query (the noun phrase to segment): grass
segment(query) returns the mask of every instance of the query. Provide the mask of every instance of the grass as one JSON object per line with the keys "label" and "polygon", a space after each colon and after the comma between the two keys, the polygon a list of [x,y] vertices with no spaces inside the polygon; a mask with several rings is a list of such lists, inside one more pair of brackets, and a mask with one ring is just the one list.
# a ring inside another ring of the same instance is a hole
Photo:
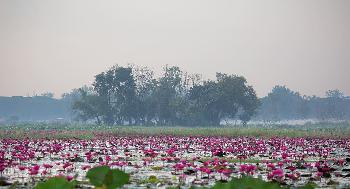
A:
{"label": "grass", "polygon": [[210,136],[233,137],[243,136],[262,137],[294,137],[339,138],[350,138],[350,123],[347,122],[343,123],[328,123],[310,124],[294,126],[288,125],[258,125],[236,126],[223,126],[203,127],[195,126],[197,127],[163,126],[107,126],[103,125],[101,126],[85,124],[57,124],[59,123],[51,124],[42,123],[32,124],[0,125],[0,138],[65,138],[70,139],[74,138],[83,139],[91,139],[95,137],[124,136],[150,136],[159,135],[182,136]]}

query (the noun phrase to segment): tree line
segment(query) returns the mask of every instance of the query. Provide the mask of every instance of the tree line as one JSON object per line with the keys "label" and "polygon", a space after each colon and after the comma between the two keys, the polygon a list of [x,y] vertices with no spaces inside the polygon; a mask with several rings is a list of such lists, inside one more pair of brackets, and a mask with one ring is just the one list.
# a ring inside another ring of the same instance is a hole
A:
{"label": "tree line", "polygon": [[330,120],[350,120],[350,97],[345,96],[340,90],[327,90],[324,97],[302,95],[284,86],[275,86],[267,96],[257,99],[254,89],[247,85],[245,78],[240,76],[218,73],[215,80],[204,80],[199,74],[190,74],[174,66],[165,66],[162,73],[158,78],[150,68],[131,65],[126,67],[115,66],[95,76],[95,80],[92,86],[85,86],[62,95],[62,99],[54,99],[52,93],[46,93],[29,97],[16,96],[10,97],[0,97],[0,124],[5,123],[47,121],[71,121],[75,120],[93,122],[100,124],[116,124],[121,125],[125,124],[140,125],[218,125],[227,120],[240,120],[245,123],[250,120],[259,121],[273,121],[303,119]]}
{"label": "tree line", "polygon": [[44,94],[28,97],[19,96],[7,97],[0,97],[0,124],[4,122],[9,123],[13,123],[23,121],[41,121],[62,119],[67,120],[71,118],[71,105],[72,101],[67,98],[58,99],[52,98],[53,96],[48,93]]}
{"label": "tree line", "polygon": [[341,91],[337,89],[325,91],[325,97],[310,96],[302,95],[299,93],[291,90],[285,86],[275,86],[269,94],[265,97],[261,98],[261,105],[258,109],[258,113],[255,119],[262,120],[274,121],[281,120],[304,119],[331,120],[350,120],[350,98],[345,96]]}
{"label": "tree line", "polygon": [[241,76],[220,73],[216,73],[216,80],[203,80],[199,74],[190,74],[182,70],[176,66],[164,66],[162,75],[156,79],[153,71],[146,67],[142,67],[131,65],[124,67],[116,65],[106,71],[96,75],[92,87],[84,87],[79,89],[80,98],[75,98],[73,105],[73,109],[80,120],[94,120],[97,124],[120,125],[128,124],[133,125],[218,125],[224,119],[239,119],[245,124],[255,115],[260,103],[255,91],[252,87],[248,85],[246,79]]}

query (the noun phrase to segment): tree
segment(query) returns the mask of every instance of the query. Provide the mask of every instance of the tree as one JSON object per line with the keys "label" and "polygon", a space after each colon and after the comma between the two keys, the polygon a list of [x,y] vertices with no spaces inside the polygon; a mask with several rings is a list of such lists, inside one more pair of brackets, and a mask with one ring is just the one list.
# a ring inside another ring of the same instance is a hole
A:
{"label": "tree", "polygon": [[344,97],[343,91],[342,93],[340,90],[336,89],[334,90],[330,90],[326,91],[326,97],[329,98],[340,99]]}
{"label": "tree", "polygon": [[84,88],[80,88],[79,90],[80,94],[80,98],[75,100],[73,104],[72,103],[72,108],[77,114],[78,119],[85,121],[90,120],[92,119],[96,121],[96,123],[100,125],[103,121],[101,119],[104,113],[104,110],[102,106],[103,105],[102,98],[96,94],[92,93]]}
{"label": "tree", "polygon": [[159,125],[172,125],[176,122],[178,106],[177,102],[178,98],[181,98],[180,93],[183,89],[181,83],[182,72],[179,67],[175,66],[171,67],[165,66],[163,76],[160,78],[157,86],[155,92],[155,98],[158,99],[156,110]]}
{"label": "tree", "polygon": [[137,116],[134,110],[136,99],[136,86],[131,67],[125,67],[113,66],[112,68],[95,76],[95,80],[93,84],[93,93],[89,94],[85,90],[80,90],[81,94],[81,99],[75,101],[73,108],[79,113],[79,117],[83,119],[95,119],[99,122],[104,123],[109,125],[118,124],[124,124],[125,120],[130,124],[132,124],[132,120]]}
{"label": "tree", "polygon": [[131,124],[132,122],[132,118],[136,116],[133,111],[132,107],[135,102],[136,94],[136,88],[135,81],[132,74],[132,68],[128,67],[123,67],[115,66],[111,68],[106,72],[103,72],[95,76],[95,81],[93,84],[94,89],[98,95],[101,99],[102,107],[104,113],[103,118],[104,123],[108,124],[113,125],[114,123],[121,124],[126,120]]}
{"label": "tree", "polygon": [[81,94],[81,98],[74,103],[74,108],[82,119],[93,119],[100,123],[111,125],[116,124],[132,124],[185,125],[205,124],[206,125],[219,125],[222,119],[241,119],[244,124],[254,115],[259,102],[253,88],[247,85],[245,78],[234,75],[230,75],[218,73],[216,81],[207,80],[203,83],[200,76],[182,71],[179,67],[173,66],[165,66],[164,71],[161,77],[156,80],[152,71],[146,67],[138,67],[130,64],[128,67],[123,67],[115,66],[106,71],[95,76],[95,80],[93,84],[93,92],[89,94],[82,90]]}
{"label": "tree", "polygon": [[326,91],[326,107],[324,111],[325,111],[326,118],[333,119],[343,119],[345,116],[345,112],[346,108],[344,105],[345,99],[343,94],[340,90],[336,89],[334,90],[330,90]]}
{"label": "tree", "polygon": [[268,95],[268,96],[262,99],[262,106],[260,109],[260,114],[267,119],[274,120],[291,119],[300,118],[302,114],[304,114],[307,112],[300,111],[304,108],[304,100],[297,91],[296,93],[285,86],[281,86],[277,85],[272,90]]}
{"label": "tree", "polygon": [[199,122],[206,123],[216,125],[220,124],[221,120],[226,119],[234,119],[238,116],[239,119],[245,124],[249,121],[252,116],[256,113],[256,109],[259,105],[259,101],[254,90],[251,86],[248,86],[245,78],[234,75],[230,75],[219,73],[216,74],[217,80],[215,81],[207,81],[202,85],[198,85],[191,88],[190,95],[190,99],[194,101],[194,104],[199,111],[200,109],[199,115],[195,116],[202,120]]}
{"label": "tree", "polygon": [[157,81],[154,77],[154,72],[148,68],[146,67],[140,67],[133,65],[132,66],[132,75],[134,76],[136,88],[136,97],[134,110],[136,115],[136,124],[148,125],[152,125],[153,124],[152,120],[155,118],[156,112],[156,105],[157,99],[154,98],[154,94],[157,86]]}
{"label": "tree", "polygon": [[112,101],[114,98],[115,85],[113,81],[113,70],[111,70],[115,68],[112,68],[106,72],[107,73],[103,72],[95,76],[95,81],[93,84],[94,91],[95,91],[99,99],[100,104],[99,104],[98,108],[99,110],[103,110],[105,111],[101,111],[102,115],[102,119],[105,124],[114,124],[114,121],[113,110],[116,109]]}
{"label": "tree", "polygon": [[192,119],[189,119],[194,123],[198,124],[207,125],[219,125],[220,123],[219,112],[218,105],[219,95],[217,87],[217,83],[213,81],[206,81],[201,85],[196,85],[192,87],[189,93],[189,98],[192,104],[191,109],[194,110],[190,115]]}
{"label": "tree", "polygon": [[235,119],[237,115],[239,119],[245,124],[249,121],[252,116],[256,113],[256,110],[259,104],[259,101],[253,88],[247,85],[247,82],[245,78],[241,76],[223,74],[221,73],[217,73],[217,80],[219,88],[220,96],[219,100],[221,112],[219,115],[220,120],[224,118]]}
{"label": "tree", "polygon": [[117,84],[117,88],[116,89],[115,94],[117,97],[117,102],[120,106],[120,112],[122,119],[123,121],[123,119],[127,120],[129,124],[132,124],[132,119],[136,117],[136,111],[134,111],[134,109],[136,101],[136,86],[134,78],[132,74],[132,68],[128,67],[127,68],[119,67],[119,68],[115,70],[115,79]]}
{"label": "tree", "polygon": [[46,93],[42,93],[40,96],[51,98],[55,97],[54,96],[54,93],[50,92],[44,92]]}

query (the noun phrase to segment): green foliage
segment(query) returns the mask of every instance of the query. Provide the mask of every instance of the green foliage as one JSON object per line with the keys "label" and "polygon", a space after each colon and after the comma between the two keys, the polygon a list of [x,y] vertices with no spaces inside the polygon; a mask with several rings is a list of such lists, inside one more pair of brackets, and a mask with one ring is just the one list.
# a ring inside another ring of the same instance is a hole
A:
{"label": "green foliage", "polygon": [[77,182],[76,181],[72,181],[70,182],[65,179],[67,178],[61,177],[53,177],[55,178],[51,178],[44,182],[38,184],[35,188],[36,189],[72,189],[76,186]]}
{"label": "green foliage", "polygon": [[162,183],[165,181],[163,180],[158,179],[155,175],[152,175],[147,178],[139,182],[138,184],[153,184]]}
{"label": "green foliage", "polygon": [[99,166],[101,167],[96,167],[89,170],[87,173],[86,177],[89,179],[90,183],[96,187],[100,187],[108,189],[113,189],[118,188],[129,182],[129,175],[122,171],[117,169],[111,169],[107,166]]}
{"label": "green foliage", "polygon": [[148,178],[148,183],[153,183],[154,184],[160,182],[160,181],[156,176],[152,175]]}
{"label": "green foliage", "polygon": [[155,171],[159,171],[163,169],[163,167],[159,166],[154,166],[150,168]]}
{"label": "green foliage", "polygon": [[300,187],[297,188],[299,189],[313,189],[317,187],[317,185],[315,183],[311,182],[310,182],[304,186]]}
{"label": "green foliage", "polygon": [[[251,176],[244,176],[241,178],[232,178],[232,180],[231,181],[227,183],[223,183],[219,181],[210,189],[277,189],[290,188],[288,187],[282,187],[279,183],[275,182],[266,182],[260,179],[249,177]],[[307,185],[300,187],[296,188],[299,189],[312,189],[316,188],[317,185],[314,183],[308,183]]]}
{"label": "green foliage", "polygon": [[[91,169],[87,172],[86,177],[88,178],[90,183],[97,188],[110,189],[115,189],[121,187],[125,184],[129,182],[129,175],[117,169],[111,169],[107,166],[99,166],[101,167],[96,167]],[[51,178],[44,182],[38,184],[35,188],[36,189],[72,189],[77,185],[77,181],[73,180],[74,181],[69,182],[63,177],[53,177],[55,178]]]}
{"label": "green foliage", "polygon": [[251,86],[248,86],[245,78],[240,76],[217,73],[216,77],[217,77],[216,81],[207,81],[202,84],[204,85],[197,85],[191,88],[189,92],[189,96],[194,105],[195,109],[200,110],[197,114],[197,120],[194,122],[205,124],[219,125],[221,120],[229,118],[232,119],[238,118],[245,124],[256,113],[255,111],[259,105],[259,101],[254,90]]}
{"label": "green foliage", "polygon": [[254,115],[259,104],[259,101],[253,88],[247,85],[246,79],[240,76],[217,73],[217,77],[215,81],[210,80],[203,83],[197,74],[189,74],[183,71],[179,67],[173,66],[166,66],[163,73],[160,78],[155,79],[152,72],[148,68],[131,66],[123,67],[115,66],[95,76],[95,80],[93,84],[93,92],[89,94],[82,92],[80,99],[75,99],[73,107],[81,120],[94,120],[99,123],[103,123],[109,125],[128,123],[130,125],[143,125],[147,124],[168,125],[192,125],[196,124],[209,125],[219,125],[221,120],[231,118],[241,120],[244,124]]}
{"label": "green foliage", "polygon": [[[111,135],[118,136],[138,135],[145,136],[163,135],[182,136],[225,136],[230,137],[243,136],[266,137],[272,137],[276,136],[287,137],[308,137],[317,138],[321,137],[338,139],[341,138],[349,138],[350,132],[350,122],[332,123],[325,122],[316,124],[310,123],[303,125],[275,125],[271,124],[267,125],[246,125],[245,127],[237,126],[231,126],[223,127],[211,126],[180,127],[178,126],[168,127],[130,126],[126,127],[122,126],[113,126],[71,123],[67,124],[37,123],[26,123],[14,125],[0,125],[0,138],[4,139],[8,138],[17,139],[31,138],[32,139],[40,139],[44,138],[49,139],[69,139],[73,138],[84,139],[91,139],[97,137],[106,136],[106,137]],[[56,132],[51,132],[53,130]]]}
{"label": "green foliage", "polygon": [[91,169],[87,172],[86,176],[89,180],[92,185],[99,187],[103,185],[106,177],[110,170],[111,169],[107,166],[101,166],[99,167],[93,168]]}
{"label": "green foliage", "polygon": [[18,188],[19,182],[20,181],[16,181],[7,189],[14,189]]}
{"label": "green foliage", "polygon": [[262,98],[262,104],[260,112],[261,116],[269,120],[289,119],[296,118],[302,118],[306,115],[307,107],[303,98],[299,93],[295,92],[284,86],[275,86],[272,90],[267,97]]}
{"label": "green foliage", "polygon": [[88,120],[92,118],[96,119],[97,124],[101,124],[101,117],[103,114],[103,99],[99,96],[95,94],[88,94],[88,92],[80,88],[81,96],[79,99],[75,100],[73,105],[72,106],[73,110],[75,110],[78,114],[78,118],[85,121]]}
{"label": "green foliage", "polygon": [[0,188],[1,186],[5,186],[12,185],[6,181],[6,178],[1,176],[0,179]]}
{"label": "green foliage", "polygon": [[266,182],[260,179],[254,178],[248,176],[244,176],[241,178],[232,178],[232,180],[231,181],[227,183],[218,182],[211,188],[214,189],[281,189],[282,187],[277,183],[270,182]]}

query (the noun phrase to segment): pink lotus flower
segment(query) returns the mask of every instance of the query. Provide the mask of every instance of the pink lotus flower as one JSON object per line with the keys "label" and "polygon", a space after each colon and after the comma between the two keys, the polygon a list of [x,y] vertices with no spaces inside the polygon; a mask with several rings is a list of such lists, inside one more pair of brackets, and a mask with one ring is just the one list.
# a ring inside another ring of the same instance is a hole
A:
{"label": "pink lotus flower", "polygon": [[108,155],[107,154],[105,158],[107,162],[110,161],[111,161],[111,157]]}
{"label": "pink lotus flower", "polygon": [[222,172],[226,177],[230,177],[231,173],[232,175],[232,170],[228,169],[224,169]]}
{"label": "pink lotus flower", "polygon": [[43,164],[43,166],[45,169],[49,169],[53,167],[52,165],[48,164]]}
{"label": "pink lotus flower", "polygon": [[201,167],[199,170],[202,172],[207,173],[209,175],[211,173],[211,169],[210,169],[207,167]]}
{"label": "pink lotus flower", "polygon": [[182,163],[178,163],[174,165],[175,170],[179,171],[177,170],[183,170],[184,166],[185,167]]}
{"label": "pink lotus flower", "polygon": [[36,165],[32,167],[29,171],[29,175],[37,175],[39,172],[40,166],[38,165]]}
{"label": "pink lotus flower", "polygon": [[279,162],[277,163],[280,168],[282,168],[284,164],[284,162]]}
{"label": "pink lotus flower", "polygon": [[267,163],[267,167],[272,170],[275,169],[275,165],[273,163],[269,163],[268,165]]}
{"label": "pink lotus flower", "polygon": [[63,169],[65,169],[70,166],[72,166],[72,164],[68,162],[66,162],[63,166],[62,165]]}
{"label": "pink lotus flower", "polygon": [[315,176],[318,178],[323,176],[323,172],[317,172]]}
{"label": "pink lotus flower", "polygon": [[240,172],[243,173],[249,174],[253,174],[256,169],[256,166],[252,165],[248,165],[244,164],[240,166]]}
{"label": "pink lotus flower", "polygon": [[25,166],[18,166],[19,170],[23,171],[28,168]]}
{"label": "pink lotus flower", "polygon": [[1,164],[0,165],[0,173],[1,173],[6,169],[5,165]]}
{"label": "pink lotus flower", "polygon": [[43,170],[41,174],[42,175],[46,175],[48,173],[47,170]]}
{"label": "pink lotus flower", "polygon": [[298,180],[299,178],[299,176],[294,174],[286,174],[286,176],[292,180]]}
{"label": "pink lotus flower", "polygon": [[38,165],[34,165],[32,168],[32,170],[34,170],[38,171],[40,168],[40,166]]}
{"label": "pink lotus flower", "polygon": [[268,179],[276,178],[277,179],[282,179],[284,175],[283,170],[281,169],[276,169],[274,170],[268,175]]}
{"label": "pink lotus flower", "polygon": [[69,175],[66,176],[67,181],[69,181],[73,180],[74,177]]}
{"label": "pink lotus flower", "polygon": [[86,170],[91,168],[91,166],[89,165],[83,165],[82,168],[82,170]]}
{"label": "pink lotus flower", "polygon": [[293,172],[297,169],[296,168],[295,166],[289,166],[288,169]]}

